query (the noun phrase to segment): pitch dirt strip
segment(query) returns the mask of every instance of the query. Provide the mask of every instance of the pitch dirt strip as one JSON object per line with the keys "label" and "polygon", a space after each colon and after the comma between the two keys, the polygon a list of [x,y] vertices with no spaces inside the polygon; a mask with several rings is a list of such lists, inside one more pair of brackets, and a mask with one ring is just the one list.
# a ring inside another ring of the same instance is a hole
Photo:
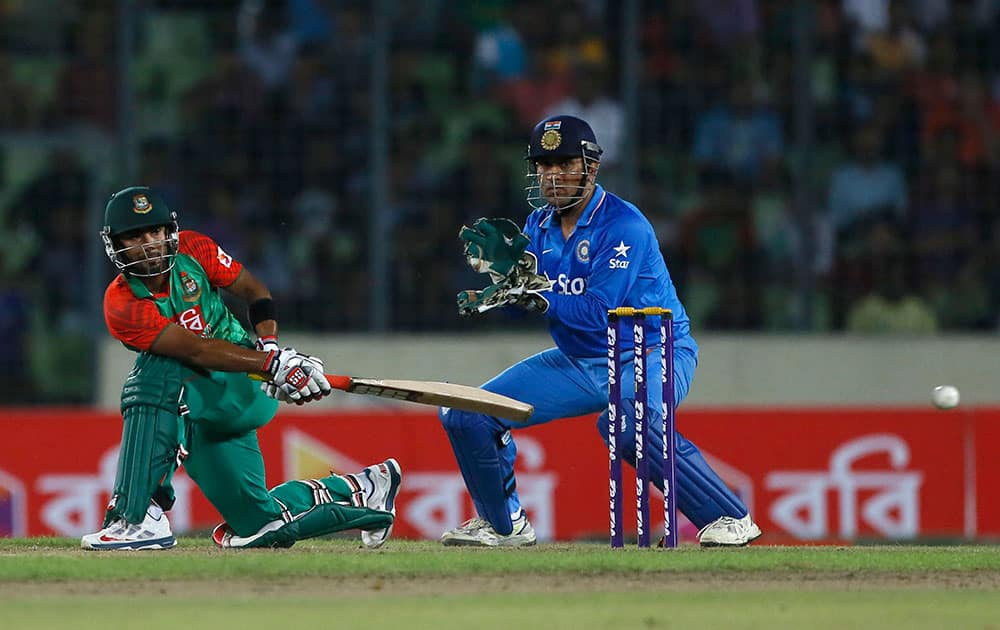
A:
{"label": "pitch dirt strip", "polygon": [[155,585],[167,589],[179,584],[239,585],[240,590],[258,584],[278,588],[334,588],[358,592],[376,591],[381,583],[418,593],[442,589],[476,591],[484,587],[512,592],[619,590],[628,588],[684,589],[694,585],[724,585],[728,589],[823,588],[834,583],[842,588],[978,588],[992,590],[1000,588],[1000,545],[829,547],[756,547],[728,550],[703,550],[688,544],[676,550],[611,550],[597,543],[546,544],[524,549],[449,549],[430,541],[394,541],[379,550],[363,550],[355,539],[311,540],[286,550],[220,551],[201,538],[185,538],[169,552],[82,552],[74,539],[33,539],[0,539],[0,594],[35,583],[54,588],[86,588],[87,583]]}
{"label": "pitch dirt strip", "polygon": [[74,539],[0,540],[0,628],[15,630],[110,630],[134,628],[138,619],[146,630],[176,629],[181,610],[188,628],[283,628],[294,618],[297,626],[357,628],[386,627],[438,630],[451,628],[510,629],[512,611],[517,611],[517,627],[528,630],[642,627],[804,628],[815,630],[872,627],[897,627],[909,630],[996,627],[996,602],[1000,600],[1000,546],[756,547],[734,550],[703,550],[688,544],[676,550],[609,550],[605,543],[546,544],[527,549],[452,549],[430,541],[397,540],[376,551],[360,549],[357,539],[307,541],[288,550],[220,551],[202,538],[191,537],[169,552],[125,553],[82,552]]}
{"label": "pitch dirt strip", "polygon": [[648,573],[640,577],[629,575],[537,575],[439,577],[366,576],[338,578],[258,579],[212,580],[131,580],[109,584],[89,581],[4,583],[0,589],[0,600],[11,599],[65,597],[99,597],[124,598],[148,595],[183,598],[201,597],[208,593],[227,598],[260,597],[297,597],[352,598],[362,596],[444,596],[486,594],[564,594],[577,593],[642,592],[844,592],[946,590],[1000,591],[1000,571],[960,571],[919,575],[900,573],[842,573],[793,571],[777,576],[772,573],[752,573],[735,576],[731,573],[678,572]]}

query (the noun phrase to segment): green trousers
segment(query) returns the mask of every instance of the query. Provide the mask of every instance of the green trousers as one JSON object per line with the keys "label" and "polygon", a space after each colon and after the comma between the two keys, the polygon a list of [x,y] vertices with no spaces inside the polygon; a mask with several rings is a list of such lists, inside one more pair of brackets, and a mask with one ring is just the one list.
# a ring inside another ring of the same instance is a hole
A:
{"label": "green trousers", "polygon": [[287,525],[247,546],[287,546],[296,540],[349,529],[377,529],[390,526],[393,514],[366,508],[357,481],[334,474],[320,479],[288,481],[269,491],[265,481],[265,466],[255,430],[273,419],[279,403],[261,392],[259,383],[242,373],[196,372],[172,359],[148,353],[141,353],[123,388],[122,407],[124,426],[115,490],[105,523],[121,518],[133,523],[140,523],[151,498],[168,510],[172,501],[171,476],[180,464],[237,536],[249,538],[279,521]]}

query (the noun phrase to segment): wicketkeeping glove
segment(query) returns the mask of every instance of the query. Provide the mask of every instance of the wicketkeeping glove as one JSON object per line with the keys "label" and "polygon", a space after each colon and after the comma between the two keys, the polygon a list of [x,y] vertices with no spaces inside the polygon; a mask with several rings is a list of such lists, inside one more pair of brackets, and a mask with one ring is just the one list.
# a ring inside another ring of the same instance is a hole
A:
{"label": "wicketkeeping glove", "polygon": [[465,242],[464,251],[468,264],[479,273],[489,273],[494,282],[498,282],[509,275],[518,263],[530,242],[528,238],[512,220],[501,218],[480,218],[473,223],[472,227],[462,226],[458,237]]}
{"label": "wicketkeeping glove", "polygon": [[548,299],[543,295],[552,290],[553,282],[546,277],[538,274],[519,271],[514,274],[515,283],[508,291],[509,303],[531,312],[545,313],[550,305]]}
{"label": "wicketkeeping glove", "polygon": [[262,367],[271,375],[271,381],[279,390],[278,396],[286,396],[290,401],[300,405],[323,397],[329,394],[332,389],[325,377],[323,363],[319,358],[301,354],[288,346],[276,352],[271,352]]}
{"label": "wicketkeeping glove", "polygon": [[466,316],[485,312],[494,308],[510,305],[514,305],[529,311],[545,313],[549,306],[549,301],[543,294],[551,290],[553,282],[544,276],[517,268],[511,275],[481,290],[466,290],[458,293],[457,302],[460,315]]}
{"label": "wicketkeeping glove", "polygon": [[465,316],[482,313],[495,308],[507,305],[509,301],[507,293],[510,288],[500,281],[481,290],[464,290],[457,294],[457,303],[460,316]]}

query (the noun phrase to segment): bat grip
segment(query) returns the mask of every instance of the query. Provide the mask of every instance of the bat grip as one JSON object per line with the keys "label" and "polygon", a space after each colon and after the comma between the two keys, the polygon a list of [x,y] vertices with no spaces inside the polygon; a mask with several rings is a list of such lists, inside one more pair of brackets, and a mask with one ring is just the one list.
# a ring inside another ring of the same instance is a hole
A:
{"label": "bat grip", "polygon": [[332,388],[345,391],[349,391],[352,384],[352,379],[350,376],[336,375],[331,375],[327,374],[326,379]]}
{"label": "bat grip", "polygon": [[[350,376],[338,375],[324,375],[332,388],[344,391],[350,391],[352,383],[352,379]],[[249,378],[258,381],[268,380],[263,375],[254,373],[248,374]]]}

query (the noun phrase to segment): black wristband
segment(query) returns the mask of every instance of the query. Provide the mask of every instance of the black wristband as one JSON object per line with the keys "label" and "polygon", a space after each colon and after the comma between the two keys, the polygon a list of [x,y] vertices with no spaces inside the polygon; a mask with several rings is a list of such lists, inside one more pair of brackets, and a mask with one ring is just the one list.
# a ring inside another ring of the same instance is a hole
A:
{"label": "black wristband", "polygon": [[250,303],[248,307],[248,316],[250,324],[254,329],[261,322],[268,320],[276,320],[276,316],[274,304],[272,298],[262,298]]}

